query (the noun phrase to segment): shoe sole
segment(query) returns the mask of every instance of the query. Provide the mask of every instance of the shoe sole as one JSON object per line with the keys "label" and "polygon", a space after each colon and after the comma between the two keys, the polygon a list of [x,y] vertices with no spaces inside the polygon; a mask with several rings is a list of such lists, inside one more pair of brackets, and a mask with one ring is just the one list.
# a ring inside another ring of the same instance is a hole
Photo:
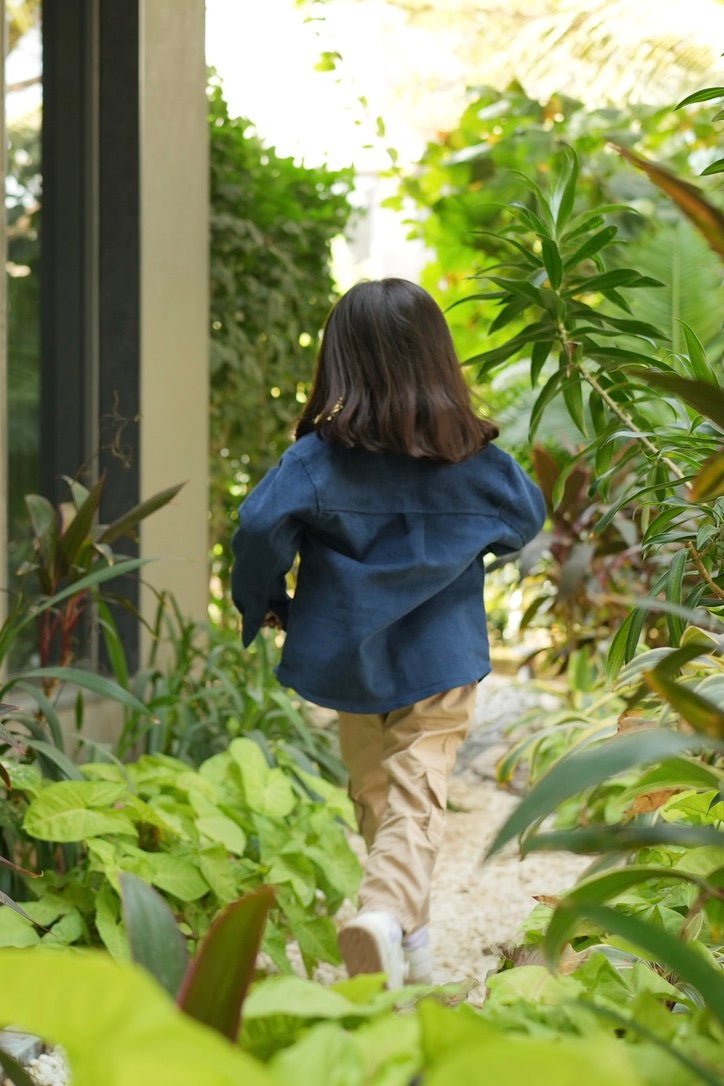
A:
{"label": "shoe sole", "polygon": [[349,925],[340,931],[338,941],[341,954],[350,977],[360,974],[380,973],[386,971],[378,943],[372,934],[365,928],[353,925]]}

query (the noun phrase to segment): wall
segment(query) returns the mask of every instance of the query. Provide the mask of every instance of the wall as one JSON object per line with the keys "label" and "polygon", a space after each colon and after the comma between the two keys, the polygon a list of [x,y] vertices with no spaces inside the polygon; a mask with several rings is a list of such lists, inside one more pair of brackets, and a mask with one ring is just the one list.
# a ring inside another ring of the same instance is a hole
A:
{"label": "wall", "polygon": [[[205,91],[204,0],[145,0],[141,8],[141,378],[140,491],[142,499],[179,482],[186,484],[172,504],[144,521],[141,539],[141,555],[161,559],[144,568],[144,578],[158,589],[168,589],[177,596],[182,612],[200,620],[206,619],[208,594],[207,544],[208,524],[208,141]],[[141,598],[142,611],[148,616],[156,606],[152,592],[145,590]],[[140,661],[145,657],[143,633]]]}

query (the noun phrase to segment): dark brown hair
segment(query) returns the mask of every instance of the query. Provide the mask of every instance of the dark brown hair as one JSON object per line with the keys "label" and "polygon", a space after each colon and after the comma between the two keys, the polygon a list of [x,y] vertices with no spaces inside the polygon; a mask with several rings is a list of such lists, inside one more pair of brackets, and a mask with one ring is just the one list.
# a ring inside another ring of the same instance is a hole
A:
{"label": "dark brown hair", "polygon": [[455,464],[474,454],[499,434],[496,425],[475,415],[444,314],[430,295],[414,283],[397,277],[355,284],[335,305],[326,321],[310,397],[295,429],[297,439],[315,430],[330,443],[373,451],[386,451]]}

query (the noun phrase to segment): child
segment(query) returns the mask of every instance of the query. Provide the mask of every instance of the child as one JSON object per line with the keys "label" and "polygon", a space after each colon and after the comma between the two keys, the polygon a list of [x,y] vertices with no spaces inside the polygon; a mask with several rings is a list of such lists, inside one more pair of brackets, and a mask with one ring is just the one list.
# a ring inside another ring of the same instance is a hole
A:
{"label": "child", "polygon": [[[340,743],[361,832],[368,846],[358,917],[339,932],[340,949],[349,973],[386,972],[389,987],[428,980],[432,965],[427,926],[432,868],[442,838],[448,775],[472,718],[477,684],[490,670],[483,592],[483,555],[516,552],[538,532],[545,518],[541,493],[510,456],[492,444],[498,428],[474,414],[443,313],[428,293],[407,280],[391,278],[356,284],[332,309],[325,327],[310,398],[296,428],[296,442],[241,505],[239,527],[233,539],[232,597],[243,618],[243,645],[248,646],[263,625],[279,625],[287,631],[277,677],[308,700],[339,712]],[[287,595],[285,577],[298,553],[300,560],[294,599]]]}

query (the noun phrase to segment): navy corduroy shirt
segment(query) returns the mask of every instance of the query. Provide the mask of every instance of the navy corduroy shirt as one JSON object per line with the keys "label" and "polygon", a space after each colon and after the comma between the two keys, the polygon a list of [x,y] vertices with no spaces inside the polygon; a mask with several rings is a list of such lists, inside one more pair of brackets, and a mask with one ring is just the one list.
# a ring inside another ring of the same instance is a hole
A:
{"label": "navy corduroy shirt", "polygon": [[[491,444],[462,463],[449,465],[405,456],[332,446],[313,433],[295,443],[241,505],[233,546],[232,597],[243,618],[243,644],[249,646],[270,610],[278,615],[287,631],[277,678],[315,704],[353,713],[383,713],[486,676],[490,668],[483,590],[483,555],[517,551],[540,530],[546,513],[541,493],[510,455]],[[299,553],[300,558],[295,595],[288,599],[285,576]]]}

